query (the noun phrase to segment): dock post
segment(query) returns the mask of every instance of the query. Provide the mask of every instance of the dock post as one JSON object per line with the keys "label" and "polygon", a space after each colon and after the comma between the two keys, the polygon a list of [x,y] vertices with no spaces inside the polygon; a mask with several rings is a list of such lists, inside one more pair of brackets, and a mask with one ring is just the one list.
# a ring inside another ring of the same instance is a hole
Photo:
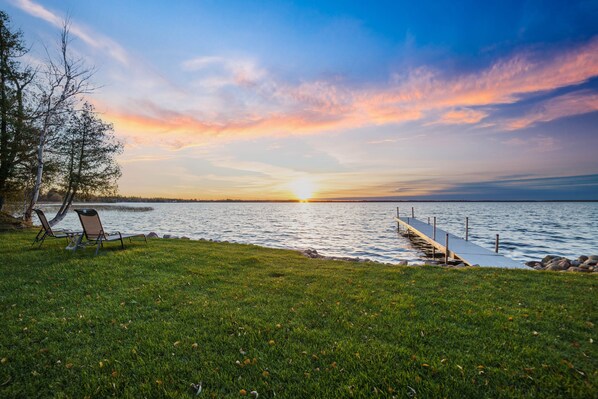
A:
{"label": "dock post", "polygon": [[428,217],[427,220],[428,225],[430,225],[430,217]]}
{"label": "dock post", "polygon": [[446,233],[445,242],[445,264],[448,264],[449,252],[449,235],[450,234]]}
{"label": "dock post", "polygon": [[433,217],[433,240],[436,240],[436,217]]}
{"label": "dock post", "polygon": [[496,234],[495,248],[495,252],[498,253],[499,249],[499,234]]}
{"label": "dock post", "polygon": [[414,207],[411,208],[412,212],[412,218],[415,218],[414,213]]}
{"label": "dock post", "polygon": [[[397,207],[397,219],[399,219],[400,218],[399,207]],[[397,220],[397,231],[400,231],[400,224]]]}
{"label": "dock post", "polygon": [[469,231],[468,223],[468,219],[470,218],[466,217],[465,226],[465,241],[468,241],[468,229]]}

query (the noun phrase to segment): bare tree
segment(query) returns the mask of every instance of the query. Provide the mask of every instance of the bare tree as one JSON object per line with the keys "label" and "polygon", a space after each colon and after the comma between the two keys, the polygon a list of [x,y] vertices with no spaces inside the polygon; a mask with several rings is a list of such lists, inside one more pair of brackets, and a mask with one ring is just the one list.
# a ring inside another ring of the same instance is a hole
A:
{"label": "bare tree", "polygon": [[38,123],[38,137],[36,147],[36,166],[35,177],[29,202],[24,213],[24,219],[29,221],[40,194],[44,169],[45,153],[48,145],[56,132],[56,126],[72,108],[73,104],[78,100],[81,95],[89,93],[93,90],[90,84],[90,80],[94,73],[94,69],[86,67],[81,59],[71,58],[69,50],[70,39],[69,34],[69,21],[65,20],[60,38],[60,49],[58,57],[53,57],[47,50],[48,58],[46,67],[43,71],[43,79],[38,88],[38,104],[35,116]]}
{"label": "bare tree", "polygon": [[114,194],[117,188],[117,180],[121,175],[120,168],[116,162],[115,156],[123,151],[123,144],[115,138],[112,125],[103,122],[95,111],[92,105],[85,103],[80,111],[72,114],[66,127],[60,134],[53,149],[61,152],[63,158],[60,182],[60,187],[64,193],[62,204],[56,216],[50,222],[51,226],[64,218],[76,196],[86,197],[98,194]]}

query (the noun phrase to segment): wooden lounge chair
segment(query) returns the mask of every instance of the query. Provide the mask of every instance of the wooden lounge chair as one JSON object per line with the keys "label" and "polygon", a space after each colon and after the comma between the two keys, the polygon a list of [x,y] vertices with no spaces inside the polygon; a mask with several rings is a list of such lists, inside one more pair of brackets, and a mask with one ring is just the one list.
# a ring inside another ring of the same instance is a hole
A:
{"label": "wooden lounge chair", "polygon": [[34,240],[33,244],[39,243],[38,247],[41,247],[44,241],[47,237],[58,238],[58,239],[65,238],[68,244],[67,248],[68,248],[75,243],[77,237],[83,233],[67,230],[53,230],[48,221],[44,213],[41,209],[34,209],[40,221],[42,226],[40,230]]}
{"label": "wooden lounge chair", "polygon": [[[96,256],[101,246],[102,248],[104,242],[120,241],[122,250],[124,247],[124,243],[123,239],[128,238],[130,242],[132,237],[143,237],[147,244],[147,239],[145,235],[141,233],[137,234],[124,234],[118,231],[109,233],[104,231],[98,214],[95,209],[75,209],[76,214],[77,213],[83,229],[83,233],[80,238],[75,249],[89,245],[98,245],[95,252]],[[86,242],[82,242],[83,238],[87,240]]]}

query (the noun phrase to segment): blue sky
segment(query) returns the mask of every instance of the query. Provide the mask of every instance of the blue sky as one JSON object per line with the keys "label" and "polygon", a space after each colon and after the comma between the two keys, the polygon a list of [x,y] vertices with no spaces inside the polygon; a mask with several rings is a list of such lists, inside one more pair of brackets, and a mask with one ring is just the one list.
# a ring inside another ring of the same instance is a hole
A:
{"label": "blue sky", "polygon": [[132,195],[214,199],[361,198],[436,199],[598,199],[598,163],[595,153],[598,143],[598,1],[560,2],[538,1],[466,2],[234,1],[56,1],[0,0],[0,4],[31,45],[30,62],[44,59],[44,45],[52,47],[58,37],[60,21],[69,14],[75,54],[98,70],[93,79],[99,87],[89,98],[126,144],[120,192]]}

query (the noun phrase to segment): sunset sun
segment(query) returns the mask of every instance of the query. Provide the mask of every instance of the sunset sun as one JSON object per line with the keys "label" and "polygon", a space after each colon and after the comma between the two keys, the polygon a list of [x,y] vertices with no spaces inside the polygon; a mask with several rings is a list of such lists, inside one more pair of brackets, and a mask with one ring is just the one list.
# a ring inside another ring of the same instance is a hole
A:
{"label": "sunset sun", "polygon": [[313,197],[314,189],[314,185],[312,181],[306,178],[300,178],[290,183],[291,190],[296,198],[302,201],[305,201]]}

